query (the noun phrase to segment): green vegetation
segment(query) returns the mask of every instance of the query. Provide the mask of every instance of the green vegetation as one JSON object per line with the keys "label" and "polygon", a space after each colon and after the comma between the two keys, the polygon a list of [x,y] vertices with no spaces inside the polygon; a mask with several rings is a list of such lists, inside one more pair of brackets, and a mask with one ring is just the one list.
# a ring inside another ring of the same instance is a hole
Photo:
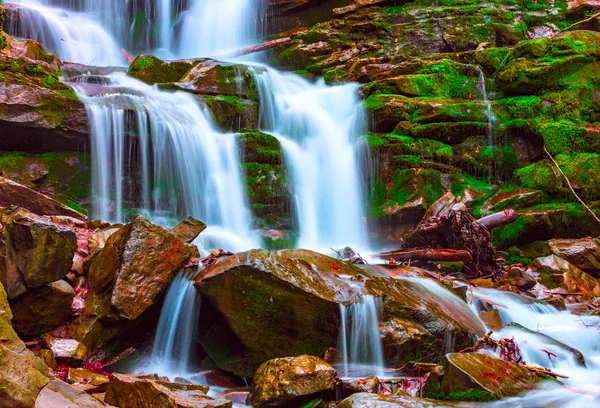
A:
{"label": "green vegetation", "polygon": [[453,391],[448,394],[441,392],[433,393],[429,393],[426,398],[430,398],[437,399],[447,401],[460,401],[481,402],[485,402],[494,401],[498,399],[488,392],[478,389],[471,389],[464,391]]}

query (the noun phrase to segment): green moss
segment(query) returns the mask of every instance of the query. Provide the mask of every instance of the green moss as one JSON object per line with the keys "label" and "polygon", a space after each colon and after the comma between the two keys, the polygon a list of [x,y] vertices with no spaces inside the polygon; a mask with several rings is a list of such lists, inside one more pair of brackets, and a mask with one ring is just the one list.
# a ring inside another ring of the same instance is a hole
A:
{"label": "green moss", "polygon": [[481,402],[485,402],[494,401],[498,399],[488,392],[480,389],[471,389],[464,391],[452,391],[449,395],[442,392],[432,393],[428,393],[427,398],[442,400],[447,401],[460,401]]}
{"label": "green moss", "polygon": [[251,161],[261,163],[279,163],[282,159],[282,152],[280,144],[276,137],[257,131],[248,131],[243,128],[239,139],[244,152],[244,161]]}
{"label": "green moss", "polygon": [[515,171],[515,177],[518,183],[527,188],[549,192],[557,192],[562,185],[562,181],[552,164],[548,161],[541,161]]}

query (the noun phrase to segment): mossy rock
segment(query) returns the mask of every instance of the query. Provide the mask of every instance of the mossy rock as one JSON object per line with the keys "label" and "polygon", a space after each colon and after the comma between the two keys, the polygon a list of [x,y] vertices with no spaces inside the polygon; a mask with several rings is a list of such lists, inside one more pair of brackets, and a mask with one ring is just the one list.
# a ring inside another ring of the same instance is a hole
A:
{"label": "mossy rock", "polygon": [[164,61],[153,55],[149,54],[144,54],[136,58],[131,64],[128,70],[127,74],[132,77],[140,80],[148,84],[154,84],[178,82],[196,65],[203,60],[188,60]]}
{"label": "mossy rock", "polygon": [[258,131],[246,129],[241,129],[240,142],[242,148],[243,158],[243,162],[252,162],[264,164],[281,164],[283,160],[283,154],[280,143],[274,136]]}
{"label": "mossy rock", "polygon": [[241,98],[237,96],[225,95],[209,96],[211,95],[197,95],[197,98],[202,101],[208,106],[217,125],[223,130],[236,132],[244,128],[249,128],[254,129],[258,128],[259,118],[259,106],[257,102],[250,100]]}
{"label": "mossy rock", "polygon": [[[243,65],[227,63],[213,60],[205,60],[201,62],[196,61],[193,66],[186,75],[179,80],[179,86],[183,89],[195,93],[205,95],[222,95],[235,96],[256,101],[259,99],[258,92],[254,78],[254,71]],[[257,67],[256,71],[261,71]]]}
{"label": "mossy rock", "polygon": [[275,164],[247,162],[242,164],[246,178],[246,183],[252,211],[254,215],[257,225],[262,228],[291,228],[292,221],[290,218],[289,210],[291,199],[291,191],[285,167],[281,164]]}

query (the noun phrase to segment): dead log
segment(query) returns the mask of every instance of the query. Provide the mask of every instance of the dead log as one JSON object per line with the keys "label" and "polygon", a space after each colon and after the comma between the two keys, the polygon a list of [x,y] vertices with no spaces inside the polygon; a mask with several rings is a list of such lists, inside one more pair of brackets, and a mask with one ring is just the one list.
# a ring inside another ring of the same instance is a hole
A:
{"label": "dead log", "polygon": [[237,57],[250,54],[268,50],[291,41],[291,37],[285,37],[265,42],[257,45],[244,48],[245,49],[238,50],[230,54],[223,56],[218,56],[222,58],[224,57],[227,58]]}
{"label": "dead log", "polygon": [[400,249],[382,253],[381,252],[378,256],[383,259],[393,259],[397,261],[413,260],[417,261],[446,262],[456,262],[461,261],[467,263],[472,262],[472,255],[466,250],[440,249],[413,249]]}
{"label": "dead log", "polygon": [[477,220],[480,224],[484,226],[489,230],[506,225],[510,224],[517,220],[519,216],[517,212],[511,209],[509,209],[496,213],[492,214]]}

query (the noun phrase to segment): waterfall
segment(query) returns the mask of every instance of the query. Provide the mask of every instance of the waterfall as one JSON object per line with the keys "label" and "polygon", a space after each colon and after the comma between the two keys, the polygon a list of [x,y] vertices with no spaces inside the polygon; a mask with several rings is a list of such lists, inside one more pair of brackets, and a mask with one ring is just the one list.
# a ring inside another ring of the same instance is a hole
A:
{"label": "waterfall", "polygon": [[10,19],[6,28],[10,35],[36,40],[45,46],[48,51],[55,52],[61,60],[80,63],[89,65],[108,66],[124,65],[125,61],[119,46],[108,31],[96,21],[89,18],[87,14],[51,7],[34,0],[17,0],[13,2],[19,5],[19,20]]}
{"label": "waterfall", "polygon": [[[201,237],[200,247],[208,248],[223,247],[233,251],[245,250],[258,245],[251,230],[250,217],[239,155],[237,135],[218,131],[209,110],[187,92],[164,92],[118,72],[105,77],[108,84],[100,95],[86,95],[86,86],[74,85],[88,109],[92,136],[92,157],[93,216],[113,221],[125,220],[124,208],[134,208],[162,224],[169,225],[188,214],[206,222],[209,228]],[[125,201],[130,196],[140,198],[134,202]]]}
{"label": "waterfall", "polygon": [[174,279],[167,292],[156,333],[150,361],[150,367],[145,367],[150,373],[158,370],[171,378],[178,376],[185,377],[189,375],[193,357],[195,332],[199,316],[201,301],[199,293],[194,286],[194,278],[198,271],[182,271]]}
{"label": "waterfall", "polygon": [[381,310],[381,300],[371,295],[363,295],[357,303],[349,305],[340,305],[340,312],[341,324],[338,345],[342,354],[343,364],[341,373],[346,377],[359,377],[375,375],[381,378],[384,374],[383,353],[379,325]]}
{"label": "waterfall", "polygon": [[361,248],[366,244],[365,214],[359,156],[359,138],[365,131],[366,114],[358,93],[358,84],[351,84],[329,87],[322,81],[312,83],[295,74],[282,73],[269,68],[255,74],[261,101],[261,119],[263,130],[277,137],[282,147],[294,196],[294,202],[299,233],[298,247],[320,250],[348,245]]}
{"label": "waterfall", "polygon": [[493,139],[494,126],[496,118],[492,110],[492,105],[489,99],[486,87],[485,76],[482,69],[479,67],[477,67],[479,72],[478,77],[478,86],[480,89],[482,99],[486,105],[485,114],[488,124],[487,128],[488,146],[493,147],[494,144]]}
{"label": "waterfall", "polygon": [[179,48],[177,54],[178,58],[190,58],[202,56],[216,56],[240,49],[258,43],[257,33],[259,5],[261,0],[192,0],[190,10],[184,13]]}

